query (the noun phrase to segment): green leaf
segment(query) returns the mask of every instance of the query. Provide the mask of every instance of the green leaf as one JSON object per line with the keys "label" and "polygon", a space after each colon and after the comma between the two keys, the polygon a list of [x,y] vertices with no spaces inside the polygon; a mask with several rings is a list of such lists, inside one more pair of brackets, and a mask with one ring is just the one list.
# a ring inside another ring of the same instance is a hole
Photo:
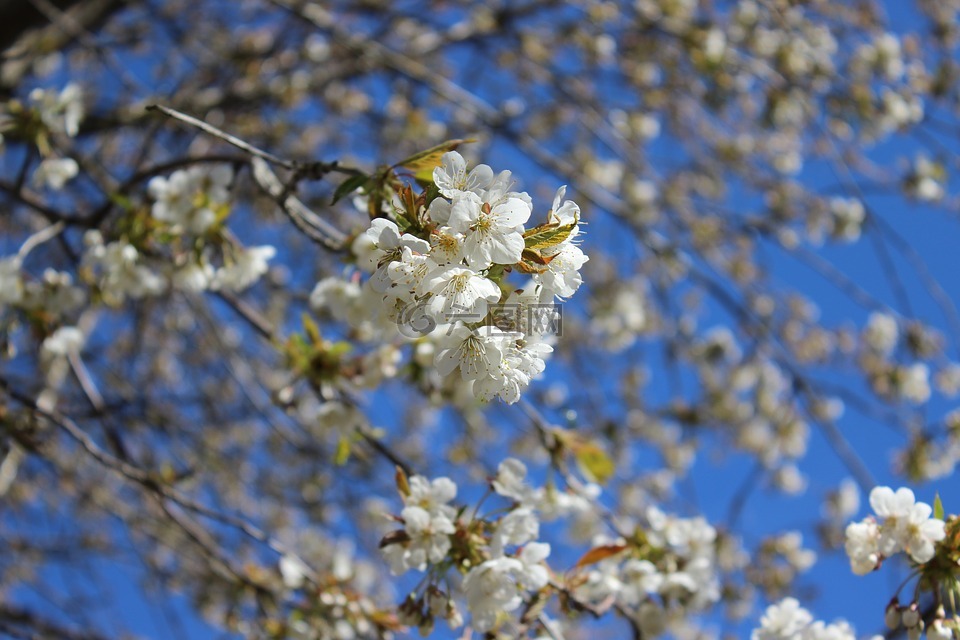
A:
{"label": "green leaf", "polygon": [[407,219],[406,215],[401,213],[396,216],[396,223],[399,230],[401,234],[409,232],[415,226]]}
{"label": "green leaf", "polygon": [[944,520],[944,510],[941,499],[938,492],[935,496],[933,507],[933,516],[935,519]]}
{"label": "green leaf", "polygon": [[577,223],[576,222],[565,225],[561,225],[554,223],[549,223],[532,228],[528,230],[523,234],[526,248],[532,250],[541,250],[551,248],[557,246],[569,237]]}
{"label": "green leaf", "polygon": [[334,461],[337,466],[343,466],[349,459],[351,452],[351,445],[349,440],[346,436],[341,435],[338,440],[334,458]]}
{"label": "green leaf", "polygon": [[406,474],[400,466],[395,466],[395,484],[401,496],[406,497],[410,495],[411,491]]}
{"label": "green leaf", "polygon": [[310,339],[310,342],[314,345],[319,345],[322,341],[322,337],[317,323],[305,312],[301,314],[301,321],[307,335]]}
{"label": "green leaf", "polygon": [[574,457],[581,472],[588,480],[603,484],[612,477],[615,472],[615,464],[608,454],[598,445],[593,442],[588,441],[575,444],[572,448]]}
{"label": "green leaf", "polygon": [[340,184],[336,190],[333,197],[332,204],[335,204],[344,197],[363,186],[369,181],[369,177],[363,174],[355,175],[349,177]]}
{"label": "green leaf", "polygon": [[433,169],[440,166],[442,157],[444,153],[457,149],[462,144],[472,142],[476,139],[452,139],[413,155],[395,164],[390,168],[402,167],[411,171],[417,180],[431,181]]}

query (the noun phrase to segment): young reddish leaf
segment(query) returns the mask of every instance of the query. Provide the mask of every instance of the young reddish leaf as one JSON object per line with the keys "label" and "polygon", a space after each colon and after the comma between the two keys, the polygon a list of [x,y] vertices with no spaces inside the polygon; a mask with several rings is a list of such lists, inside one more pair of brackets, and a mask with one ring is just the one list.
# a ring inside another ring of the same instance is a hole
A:
{"label": "young reddish leaf", "polygon": [[393,544],[408,542],[410,538],[406,531],[402,529],[398,529],[387,534],[383,537],[379,544],[379,548],[383,548]]}
{"label": "young reddish leaf", "polygon": [[628,545],[620,544],[612,544],[595,547],[586,552],[572,568],[577,569],[596,563],[613,556],[625,550]]}

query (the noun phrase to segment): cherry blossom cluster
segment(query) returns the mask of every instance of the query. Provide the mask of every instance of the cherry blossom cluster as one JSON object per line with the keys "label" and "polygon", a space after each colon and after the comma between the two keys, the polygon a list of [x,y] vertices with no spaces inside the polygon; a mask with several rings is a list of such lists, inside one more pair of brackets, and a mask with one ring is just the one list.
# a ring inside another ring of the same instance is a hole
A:
{"label": "cherry blossom cluster", "polygon": [[[855,630],[846,622],[841,620],[828,624],[814,619],[813,615],[794,598],[788,597],[769,606],[760,620],[760,626],[752,631],[751,640],[856,640]],[[874,636],[872,640],[879,640],[883,636]]]}
{"label": "cherry blossom cluster", "polygon": [[[897,319],[891,314],[880,312],[870,313],[867,324],[862,333],[862,341],[864,348],[860,355],[860,362],[869,375],[871,385],[879,395],[894,399],[901,399],[917,405],[926,403],[931,398],[930,373],[929,367],[925,362],[898,363],[892,359],[893,352],[901,341],[901,329]],[[904,336],[907,341],[922,347],[922,337],[914,333]]]}
{"label": "cherry blossom cluster", "polygon": [[716,550],[718,541],[717,530],[702,517],[684,518],[665,513],[655,506],[646,509],[645,526],[636,528],[633,540],[613,539],[601,536],[594,539],[594,547],[620,551],[599,562],[583,576],[575,592],[582,601],[597,604],[613,599],[622,607],[632,612],[644,637],[658,637],[674,622],[679,622],[693,613],[706,610],[720,599],[720,584]]}
{"label": "cherry blossom cluster", "polygon": [[[479,518],[475,509],[472,518],[448,503],[456,497],[457,487],[449,478],[443,477],[430,480],[422,476],[398,477],[398,485],[405,507],[395,519],[403,525],[403,529],[389,533],[381,544],[383,556],[389,563],[394,574],[401,574],[409,570],[429,571],[431,576],[442,577],[452,568],[462,575],[461,589],[475,630],[485,632],[495,628],[503,615],[519,608],[529,593],[538,591],[549,583],[549,572],[544,562],[550,553],[550,545],[538,541],[540,521],[535,506],[542,493],[524,484],[525,466],[517,460],[509,459],[500,465],[498,473],[491,483],[493,492],[516,501],[506,514],[497,519]],[[434,583],[419,595],[412,593],[401,607],[406,622],[423,630],[431,628],[435,617],[445,618],[452,629],[462,624],[463,618],[455,602]]]}
{"label": "cherry blossom cluster", "polygon": [[880,486],[872,490],[868,499],[877,517],[870,516],[859,522],[852,523],[847,527],[845,548],[854,573],[864,575],[878,568],[883,560],[903,550],[916,564],[928,563],[935,555],[935,544],[945,538],[945,520],[931,517],[933,510],[930,505],[915,500],[914,492],[907,488],[901,488],[894,492],[891,488]]}
{"label": "cherry blossom cluster", "polygon": [[[854,573],[864,575],[878,569],[884,560],[902,551],[908,555],[914,565],[911,577],[917,576],[916,588],[909,604],[901,605],[897,596],[907,583],[902,584],[886,608],[884,619],[888,627],[893,630],[903,627],[911,640],[919,639],[925,630],[928,639],[944,640],[956,637],[960,630],[960,620],[956,616],[954,593],[960,584],[959,559],[956,543],[958,536],[958,521],[954,516],[944,520],[943,509],[938,497],[934,507],[916,500],[913,492],[907,488],[893,489],[881,486],[873,489],[870,495],[870,503],[876,515],[847,525],[845,547]],[[925,591],[930,591],[936,605],[933,615],[925,620],[920,607],[920,596]],[[952,605],[954,618],[948,619],[944,606],[947,601]],[[944,593],[949,594],[949,600],[944,599]]]}
{"label": "cherry blossom cluster", "polygon": [[[84,255],[84,267],[108,303],[120,305],[126,297],[135,299],[162,294],[170,288],[188,292],[211,290],[241,291],[256,283],[268,268],[268,262],[276,253],[272,246],[245,247],[219,230],[219,225],[230,212],[230,188],[233,172],[229,165],[218,164],[210,166],[199,165],[175,172],[168,177],[159,176],[152,178],[147,188],[154,201],[150,209],[150,221],[143,226],[154,233],[126,234],[108,242],[98,230],[88,231],[84,239],[87,249]],[[219,254],[220,265],[215,268],[211,262],[215,254]]]}
{"label": "cherry blossom cluster", "polygon": [[[39,277],[34,277],[22,269],[23,264],[33,247],[51,237],[44,230],[26,240],[17,254],[0,259],[0,318],[3,322],[3,330],[9,334],[20,325],[14,318],[24,319],[26,324],[43,328],[39,362],[48,368],[53,361],[79,351],[85,341],[82,332],[71,324],[77,311],[82,308],[87,299],[86,291],[74,284],[73,276],[68,272],[46,268]],[[4,345],[3,356],[16,356],[16,341],[11,341]]]}
{"label": "cherry blossom cluster", "polygon": [[[360,266],[372,272],[367,285],[380,296],[390,316],[407,337],[426,336],[434,345],[434,364],[443,377],[453,376],[471,389],[474,396],[486,400],[498,397],[509,403],[516,402],[531,380],[544,371],[555,314],[555,300],[573,296],[582,282],[579,270],[588,259],[578,245],[580,209],[573,201],[564,200],[565,187],[559,188],[545,224],[526,230],[534,206],[528,193],[511,190],[513,181],[509,170],[496,174],[484,163],[469,170],[461,154],[453,151],[445,153],[433,173],[434,191],[428,190],[410,210],[397,209],[396,219],[379,218],[352,244]],[[514,270],[531,276],[523,288],[514,288],[506,282],[507,273]]]}
{"label": "cherry blossom cluster", "polygon": [[41,160],[33,172],[31,183],[35,188],[59,191],[69,181],[77,176],[80,168],[76,160],[64,154],[54,140],[59,137],[71,138],[76,137],[85,114],[82,89],[77,83],[68,83],[59,91],[38,87],[31,91],[26,104],[15,100],[7,103],[0,114],[0,151],[4,141],[4,131],[17,128],[17,133],[28,132],[36,145]]}

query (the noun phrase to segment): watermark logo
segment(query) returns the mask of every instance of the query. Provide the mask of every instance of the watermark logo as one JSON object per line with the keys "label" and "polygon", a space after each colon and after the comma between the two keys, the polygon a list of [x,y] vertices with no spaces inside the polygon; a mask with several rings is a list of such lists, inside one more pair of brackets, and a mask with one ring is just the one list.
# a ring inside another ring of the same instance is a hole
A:
{"label": "watermark logo", "polygon": [[397,326],[400,334],[408,338],[413,339],[427,335],[433,332],[439,324],[428,308],[426,300],[419,300],[411,303],[402,308],[399,313],[397,319]]}
{"label": "watermark logo", "polygon": [[[488,324],[495,326],[507,333],[514,333],[518,339],[531,335],[562,335],[562,305],[551,303],[503,304],[492,309],[487,317]],[[399,331],[403,336],[413,339],[433,333],[439,325],[446,324],[448,336],[458,320],[470,325],[485,320],[463,307],[459,308],[455,306],[444,314],[435,314],[425,298],[411,302],[399,310],[396,322]]]}

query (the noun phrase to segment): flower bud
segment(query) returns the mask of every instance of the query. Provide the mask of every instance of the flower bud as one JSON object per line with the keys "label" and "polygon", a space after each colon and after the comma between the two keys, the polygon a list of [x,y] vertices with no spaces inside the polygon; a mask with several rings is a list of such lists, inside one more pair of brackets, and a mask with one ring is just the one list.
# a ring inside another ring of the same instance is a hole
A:
{"label": "flower bud", "polygon": [[913,601],[902,613],[902,623],[906,628],[911,629],[918,626],[921,621],[919,609],[917,603]]}
{"label": "flower bud", "polygon": [[920,619],[917,625],[909,629],[907,634],[908,640],[920,640],[923,632],[924,624]]}
{"label": "flower bud", "polygon": [[887,627],[892,630],[897,629],[901,623],[901,618],[900,607],[895,597],[888,605],[885,611],[884,621]]}

